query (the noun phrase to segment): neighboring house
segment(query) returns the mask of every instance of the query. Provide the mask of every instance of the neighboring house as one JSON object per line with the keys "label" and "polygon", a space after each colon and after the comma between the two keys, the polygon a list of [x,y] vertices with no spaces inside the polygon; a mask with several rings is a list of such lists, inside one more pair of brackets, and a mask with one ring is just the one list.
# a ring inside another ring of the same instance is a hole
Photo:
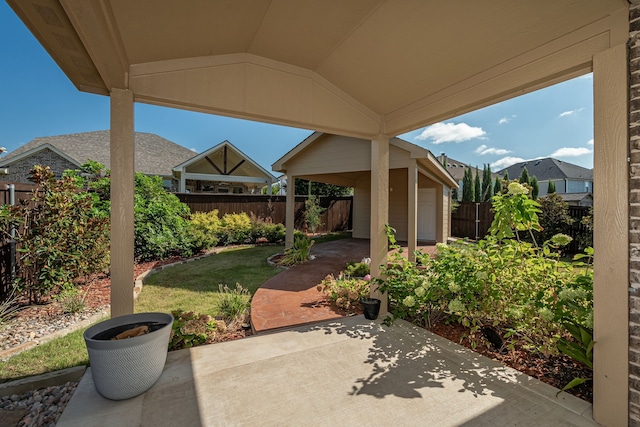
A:
{"label": "neighboring house", "polygon": [[588,193],[567,193],[557,194],[570,206],[580,206],[593,207],[593,197],[592,193]]}
{"label": "neighboring house", "polygon": [[[450,190],[457,187],[457,183],[433,154],[426,149],[397,138],[392,138],[389,142],[389,191],[388,195],[389,225],[395,228],[398,240],[412,242],[409,238],[411,230],[415,230],[419,241],[445,242],[449,236],[450,224]],[[371,191],[371,141],[317,132],[310,136],[288,153],[273,164],[272,169],[287,174],[288,185],[295,186],[295,178],[300,178],[354,188],[353,211],[353,238],[370,238],[370,229],[372,196]],[[412,195],[409,190],[412,186],[416,189]],[[287,228],[292,227],[287,216]],[[288,199],[293,193],[287,192]]]}
{"label": "neighboring house", "polygon": [[[458,161],[448,157],[443,153],[438,158],[438,160],[441,164],[446,165],[446,169],[459,185],[458,194],[458,200],[462,200],[464,172],[471,167],[473,177],[475,181],[476,174],[479,174],[482,183],[482,178],[483,170],[475,166],[473,167],[460,161]],[[491,176],[492,178],[492,186],[498,174],[493,172],[492,172]]]}
{"label": "neighboring house", "polygon": [[543,196],[547,194],[548,185],[550,181],[555,184],[556,192],[561,195],[567,193],[593,193],[593,170],[552,158],[545,158],[521,162],[513,165],[498,172],[501,177],[507,172],[510,179],[516,179],[520,177],[522,170],[526,167],[529,175],[537,178],[539,186],[539,196]]}
{"label": "neighboring house", "polygon": [[[63,174],[64,170],[77,168],[88,160],[93,160],[104,164],[106,168],[110,168],[110,131],[107,130],[36,138],[8,154],[0,160],[0,170],[6,169],[6,174],[0,176],[0,180],[29,183],[29,173],[33,166],[38,164],[50,167],[58,178]],[[135,171],[150,175],[156,175],[162,177],[167,188],[174,188],[176,183],[172,181],[172,168],[176,163],[193,157],[194,152],[173,142],[154,134],[135,132]]]}
{"label": "neighboring house", "polygon": [[265,185],[270,187],[277,179],[265,169],[260,166],[228,141],[223,142],[173,167],[173,175],[178,183],[177,192],[206,193],[261,194],[261,190]]}

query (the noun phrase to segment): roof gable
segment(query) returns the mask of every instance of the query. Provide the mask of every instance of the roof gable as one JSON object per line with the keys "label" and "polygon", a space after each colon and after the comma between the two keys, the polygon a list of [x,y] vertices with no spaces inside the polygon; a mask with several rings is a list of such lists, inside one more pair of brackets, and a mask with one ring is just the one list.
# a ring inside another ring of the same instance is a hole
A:
{"label": "roof gable", "polygon": [[266,178],[271,181],[277,181],[274,176],[227,140],[173,167],[173,171],[178,172],[184,171],[194,173],[230,176],[245,176],[252,177],[261,176]]}
{"label": "roof gable", "polygon": [[[8,154],[2,159],[1,164],[6,165],[37,151],[43,146],[52,147],[58,154],[63,153],[67,159],[79,165],[84,163],[88,160],[93,160],[101,163],[110,169],[110,131],[97,131],[36,138]],[[149,133],[135,132],[135,171],[150,175],[170,176],[172,167],[177,163],[193,157],[194,152],[173,142],[154,134]]]}
{"label": "roof gable", "polygon": [[545,158],[526,161],[515,164],[498,172],[503,177],[506,170],[511,179],[518,178],[521,174],[525,166],[530,177],[535,175],[538,181],[565,179],[593,180],[593,170],[582,167],[577,165],[552,158]]}

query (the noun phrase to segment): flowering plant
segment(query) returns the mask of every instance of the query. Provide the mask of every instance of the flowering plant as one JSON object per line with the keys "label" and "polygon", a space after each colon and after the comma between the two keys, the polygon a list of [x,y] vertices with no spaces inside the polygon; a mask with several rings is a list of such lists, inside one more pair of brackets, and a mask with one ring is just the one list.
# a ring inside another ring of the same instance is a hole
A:
{"label": "flowering plant", "polygon": [[333,274],[328,275],[323,279],[321,284],[317,286],[318,291],[323,292],[340,307],[349,310],[357,307],[361,299],[367,297],[370,291],[370,275],[365,276],[365,278],[352,278],[341,273],[336,279]]}
{"label": "flowering plant", "polygon": [[169,351],[182,349],[212,343],[215,338],[218,325],[211,316],[204,314],[197,314],[193,312],[185,312],[182,310],[175,310],[171,312],[174,317],[174,321],[170,337],[169,347]]}

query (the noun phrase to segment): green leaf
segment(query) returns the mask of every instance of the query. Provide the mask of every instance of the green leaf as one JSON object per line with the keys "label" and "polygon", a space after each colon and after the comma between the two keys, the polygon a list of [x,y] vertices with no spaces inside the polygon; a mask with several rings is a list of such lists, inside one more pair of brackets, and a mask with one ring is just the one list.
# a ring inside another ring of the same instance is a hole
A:
{"label": "green leaf", "polygon": [[556,393],[556,397],[562,392],[570,389],[580,385],[588,381],[593,380],[590,378],[574,378],[574,379],[564,386],[561,390]]}

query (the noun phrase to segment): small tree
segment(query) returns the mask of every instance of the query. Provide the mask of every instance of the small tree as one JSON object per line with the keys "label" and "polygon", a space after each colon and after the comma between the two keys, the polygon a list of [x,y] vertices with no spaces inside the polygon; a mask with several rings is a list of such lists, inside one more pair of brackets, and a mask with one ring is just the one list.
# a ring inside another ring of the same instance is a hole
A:
{"label": "small tree", "polygon": [[493,193],[494,194],[496,195],[501,193],[502,191],[502,182],[499,177],[496,177],[495,180],[494,184]]}
{"label": "small tree", "polygon": [[519,178],[519,182],[522,184],[530,184],[530,177],[528,171],[526,167],[524,167],[521,174]]}
{"label": "small tree", "polygon": [[569,214],[568,205],[557,193],[552,193],[538,199],[541,211],[539,215],[540,224],[543,229],[540,233],[543,242],[550,239],[558,233],[569,234],[570,227],[574,220]]}
{"label": "small tree", "polygon": [[491,177],[491,170],[489,164],[485,164],[483,169],[482,182],[482,189],[483,201],[490,201],[493,194],[493,189]]}
{"label": "small tree", "polygon": [[532,189],[532,191],[531,196],[533,200],[537,200],[539,193],[539,186],[538,181],[536,176],[532,176],[534,177],[531,177],[530,185]]}
{"label": "small tree", "polygon": [[458,191],[455,187],[453,190],[452,188],[452,196],[451,196],[453,201],[456,202],[459,200]]}
{"label": "small tree", "polygon": [[109,235],[109,221],[104,215],[99,215],[95,207],[97,195],[83,191],[80,182],[69,175],[58,181],[49,167],[35,166],[31,171],[30,180],[36,184],[31,202],[24,201],[14,206],[5,205],[0,208],[0,227],[6,234],[12,225],[16,231],[15,238],[19,254],[16,282],[19,290],[26,292],[31,302],[39,303],[44,296],[72,286],[79,277],[104,269],[109,263],[108,247]]}
{"label": "small tree", "polygon": [[547,194],[551,194],[556,193],[556,187],[554,182],[550,180],[548,183],[548,185]]}
{"label": "small tree", "polygon": [[481,186],[480,177],[478,172],[478,168],[476,166],[476,172],[474,182],[474,201],[477,202],[482,202],[483,200],[483,196]]}
{"label": "small tree", "polygon": [[466,167],[463,178],[462,201],[467,202],[474,202],[474,195],[473,180],[471,171],[471,167]]}
{"label": "small tree", "polygon": [[320,206],[316,196],[310,195],[305,202],[305,221],[309,230],[310,230],[312,234],[315,234],[318,226],[322,225],[321,220],[321,215],[326,209]]}

